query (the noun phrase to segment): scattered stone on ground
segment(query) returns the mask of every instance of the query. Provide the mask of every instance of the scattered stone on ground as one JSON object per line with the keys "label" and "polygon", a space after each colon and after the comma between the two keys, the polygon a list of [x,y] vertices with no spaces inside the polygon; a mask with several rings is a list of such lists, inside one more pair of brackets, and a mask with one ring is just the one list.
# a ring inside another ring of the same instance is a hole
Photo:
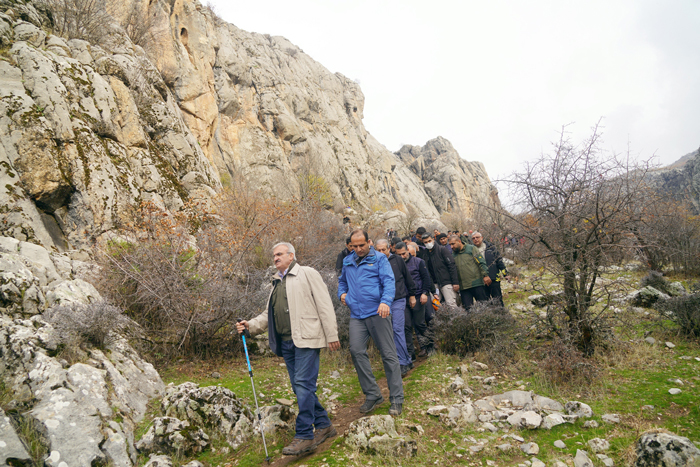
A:
{"label": "scattered stone on ground", "polygon": [[542,423],[542,428],[547,429],[551,429],[556,426],[566,423],[566,421],[563,416],[559,413],[554,413],[547,415],[544,419]]}
{"label": "scattered stone on ground", "polygon": [[684,385],[683,381],[681,379],[675,378],[670,378],[666,380],[668,381],[666,382],[672,383],[678,385]]}
{"label": "scattered stone on ground", "polygon": [[620,423],[620,418],[619,414],[603,414],[601,418],[603,422],[614,424]]}
{"label": "scattered stone on ground", "polygon": [[521,445],[520,448],[524,453],[530,455],[534,455],[538,454],[540,450],[538,445],[536,443],[532,442],[528,442]]}
{"label": "scattered stone on ground", "polygon": [[150,458],[144,466],[145,467],[172,467],[173,463],[171,457],[167,455],[159,454],[151,454]]}
{"label": "scattered stone on ground", "polygon": [[486,364],[474,361],[471,365],[472,368],[478,370],[488,370],[488,366]]}
{"label": "scattered stone on ground", "polygon": [[598,422],[594,420],[589,420],[585,422],[584,423],[584,428],[598,428],[599,426]]}
{"label": "scattered stone on ground", "polygon": [[648,410],[646,411],[654,410],[655,408],[655,406],[651,405],[645,405],[641,407],[643,411],[644,410]]}
{"label": "scattered stone on ground", "polygon": [[532,460],[531,467],[545,467],[545,463],[540,460],[536,458],[532,458]]}
{"label": "scattered stone on ground", "polygon": [[278,398],[277,397],[276,402],[281,405],[290,407],[293,405],[293,401],[289,399],[282,398]]}
{"label": "scattered stone on ground", "polygon": [[682,390],[678,388],[672,388],[667,392],[672,395],[677,395],[682,393]]}
{"label": "scattered stone on ground", "polygon": [[560,449],[565,449],[566,447],[566,445],[562,440],[558,440],[553,443],[555,447],[559,448]]}
{"label": "scattered stone on ground", "polygon": [[651,286],[646,286],[646,287],[631,293],[626,298],[628,302],[635,306],[638,306],[646,308],[650,308],[657,302],[661,300],[668,300],[670,296]]}
{"label": "scattered stone on ground", "polygon": [[607,450],[611,447],[607,440],[599,438],[594,438],[590,440],[589,439],[588,444],[594,453],[602,452]]}
{"label": "scattered stone on ground", "polygon": [[636,452],[637,458],[634,464],[635,467],[654,467],[658,466],[671,467],[695,467],[700,465],[700,450],[687,438],[670,433],[664,432],[651,431],[641,435],[636,444]]}
{"label": "scattered stone on ground", "polygon": [[576,454],[574,459],[574,463],[575,467],[594,467],[592,460],[588,457],[588,453],[585,451],[577,449]]}
{"label": "scattered stone on ground", "polygon": [[352,422],[345,433],[345,443],[349,446],[369,453],[383,456],[404,457],[411,457],[416,455],[417,451],[417,443],[409,438],[400,435],[396,432],[394,419],[388,415],[376,415],[368,417],[364,417]]}
{"label": "scattered stone on ground", "polygon": [[596,457],[607,467],[612,467],[614,466],[614,462],[611,458],[604,454],[596,454]]}
{"label": "scattered stone on ground", "polygon": [[644,339],[648,344],[654,345],[656,342],[656,341],[653,337],[649,336]]}
{"label": "scattered stone on ground", "polygon": [[510,443],[507,443],[499,445],[498,444],[497,449],[498,449],[505,452],[513,449],[513,447]]}
{"label": "scattered stone on ground", "polygon": [[670,349],[672,349],[676,347],[675,344],[674,344],[670,342],[665,342],[665,346]]}
{"label": "scattered stone on ground", "polygon": [[589,418],[594,415],[593,411],[590,406],[584,403],[577,401],[570,401],[565,404],[565,408],[568,414],[575,415],[580,418]]}

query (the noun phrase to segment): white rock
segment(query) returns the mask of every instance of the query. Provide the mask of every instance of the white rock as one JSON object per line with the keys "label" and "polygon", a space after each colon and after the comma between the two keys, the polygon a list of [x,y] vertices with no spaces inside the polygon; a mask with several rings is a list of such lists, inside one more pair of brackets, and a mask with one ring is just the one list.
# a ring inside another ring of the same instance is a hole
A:
{"label": "white rock", "polygon": [[534,411],[519,411],[510,416],[507,420],[512,426],[520,428],[534,429],[539,428],[542,422],[542,417]]}
{"label": "white rock", "polygon": [[511,444],[507,443],[496,446],[498,449],[505,452],[513,449],[513,447]]}
{"label": "white rock", "polygon": [[474,361],[471,365],[472,368],[478,370],[488,370],[488,366],[485,364],[478,362]]}
{"label": "white rock", "polygon": [[498,428],[492,424],[487,422],[482,425],[482,427],[494,433],[498,431]]}
{"label": "white rock", "polygon": [[577,401],[570,401],[565,404],[566,411],[570,414],[576,415],[580,418],[588,418],[592,417],[594,413],[590,406],[584,403]]}
{"label": "white rock", "polygon": [[566,448],[566,444],[561,440],[558,440],[553,443],[553,445],[556,447],[560,449],[564,449]]}
{"label": "white rock", "polygon": [[598,428],[599,426],[598,422],[594,420],[589,420],[584,423],[584,428]]}
{"label": "white rock", "polygon": [[653,337],[649,336],[644,339],[648,344],[653,345],[657,342],[656,341]]}
{"label": "white rock", "polygon": [[439,405],[428,408],[427,413],[429,415],[435,416],[439,416],[442,413],[447,413],[449,410],[447,406],[442,405]]}
{"label": "white rock", "polygon": [[532,458],[532,462],[531,467],[545,467],[545,463],[536,458]]}
{"label": "white rock", "polygon": [[577,450],[574,460],[575,467],[594,467],[592,460],[588,456],[588,452],[581,450]]}
{"label": "white rock", "polygon": [[562,415],[558,413],[554,413],[546,416],[542,423],[542,427],[549,430],[556,426],[566,423]]}
{"label": "white rock", "polygon": [[667,392],[672,395],[677,395],[682,393],[682,390],[678,388],[672,388]]}
{"label": "white rock", "polygon": [[675,344],[674,344],[670,342],[665,342],[665,346],[670,349],[672,349],[676,347]]}
{"label": "white rock", "polygon": [[620,418],[619,414],[604,414],[601,418],[604,422],[608,423],[615,424],[620,422]]}
{"label": "white rock", "polygon": [[596,457],[601,460],[602,463],[607,467],[613,467],[614,465],[614,461],[606,455],[604,454],[596,454]]}
{"label": "white rock", "polygon": [[535,455],[539,453],[539,447],[536,443],[532,442],[528,442],[521,445],[520,448],[525,454],[531,455]]}
{"label": "white rock", "polygon": [[608,441],[604,439],[598,438],[594,438],[590,440],[589,439],[588,444],[595,453],[600,452],[608,450],[610,447],[610,445]]}

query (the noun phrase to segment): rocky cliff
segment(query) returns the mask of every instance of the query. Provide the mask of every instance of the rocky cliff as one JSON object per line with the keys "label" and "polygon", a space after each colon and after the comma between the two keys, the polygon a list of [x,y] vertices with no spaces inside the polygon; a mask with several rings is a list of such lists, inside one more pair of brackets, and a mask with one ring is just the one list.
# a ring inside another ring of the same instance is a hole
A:
{"label": "rocky cliff", "polygon": [[333,74],[284,38],[245,32],[221,20],[195,0],[166,0],[121,2],[141,9],[140,18],[148,18],[149,34],[143,48],[131,42],[116,18],[103,24],[98,44],[78,39],[67,40],[52,34],[52,20],[42,1],[0,0],[0,200],[0,234],[63,251],[87,246],[128,218],[131,207],[148,200],[175,211],[188,202],[207,199],[233,177],[244,176],[256,187],[284,197],[299,193],[299,181],[309,174],[323,177],[338,205],[350,205],[359,210],[406,210],[412,205],[424,219],[436,219],[444,209],[469,211],[473,200],[497,202],[497,196],[481,165],[462,161],[446,140],[425,146],[434,148],[435,157],[402,150],[397,157],[373,138],[362,125],[364,98],[358,84],[338,73]]}
{"label": "rocky cliff", "polygon": [[653,187],[662,193],[670,195],[678,201],[689,203],[695,214],[700,214],[700,149],[684,156],[673,164],[656,170],[650,171],[647,177]]}

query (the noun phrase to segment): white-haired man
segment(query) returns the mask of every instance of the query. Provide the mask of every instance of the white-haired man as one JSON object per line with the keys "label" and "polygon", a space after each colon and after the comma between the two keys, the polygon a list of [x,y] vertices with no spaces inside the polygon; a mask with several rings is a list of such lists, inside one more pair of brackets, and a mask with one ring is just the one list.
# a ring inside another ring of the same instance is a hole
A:
{"label": "white-haired man", "polygon": [[338,435],[327,414],[316,395],[317,381],[320,363],[320,348],[328,347],[331,351],[340,349],[335,313],[328,290],[319,273],[311,267],[304,267],[296,263],[294,247],[288,243],[279,243],[273,247],[273,262],[278,272],[272,278],[273,285],[265,311],[252,320],[239,322],[237,326],[239,334],[248,328],[252,335],[268,331],[270,347],[277,355],[284,358],[292,386],[297,398],[299,413],[296,420],[296,433],[293,442],[282,450],[284,455],[299,455],[312,451],[327,438]]}

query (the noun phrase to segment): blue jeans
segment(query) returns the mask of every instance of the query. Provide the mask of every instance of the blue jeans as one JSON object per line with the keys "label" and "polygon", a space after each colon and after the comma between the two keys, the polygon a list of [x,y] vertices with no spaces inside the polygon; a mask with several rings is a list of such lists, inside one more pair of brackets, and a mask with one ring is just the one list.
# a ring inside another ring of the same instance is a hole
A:
{"label": "blue jeans", "polygon": [[316,395],[317,384],[320,362],[320,349],[297,348],[292,341],[281,341],[282,352],[290,379],[292,388],[297,398],[299,413],[296,419],[296,433],[295,438],[304,439],[314,439],[314,428],[321,429],[331,426],[331,422],[326,411],[320,403]]}
{"label": "blue jeans", "polygon": [[392,319],[393,333],[395,344],[400,365],[411,365],[412,360],[408,352],[405,336],[405,311],[407,299],[404,298],[393,301],[391,308],[390,306]]}

